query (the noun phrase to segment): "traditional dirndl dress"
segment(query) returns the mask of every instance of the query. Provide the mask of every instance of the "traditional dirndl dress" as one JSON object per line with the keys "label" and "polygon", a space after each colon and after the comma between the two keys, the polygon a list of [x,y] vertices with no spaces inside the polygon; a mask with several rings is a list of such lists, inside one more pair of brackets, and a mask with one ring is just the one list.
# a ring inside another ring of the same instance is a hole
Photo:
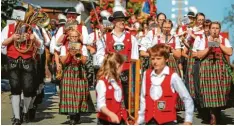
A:
{"label": "traditional dirndl dress", "polygon": [[226,106],[229,95],[230,92],[232,79],[231,74],[231,68],[227,61],[226,61],[225,57],[220,48],[216,48],[213,53],[208,54],[206,58],[201,61],[200,74],[200,86],[199,84],[201,94],[200,103],[201,107],[205,108],[216,107],[224,107]]}
{"label": "traditional dirndl dress", "polygon": [[61,88],[60,103],[59,112],[62,114],[75,113],[86,112],[88,111],[88,107],[87,100],[89,92],[88,86],[88,82],[86,77],[86,73],[84,67],[84,66],[81,62],[77,62],[77,61],[70,57],[71,60],[65,65],[63,74],[63,78],[61,81]]}
{"label": "traditional dirndl dress", "polygon": [[194,76],[193,68],[194,62],[195,64],[195,60],[196,59],[192,58],[192,52],[190,48],[188,56],[190,57],[187,59],[187,65],[186,72],[185,83],[188,90],[190,94],[190,95],[193,99],[195,98],[195,94],[194,81],[193,76],[194,78],[193,74]]}
{"label": "traditional dirndl dress", "polygon": [[170,53],[169,59],[167,65],[171,68],[180,76],[181,76],[180,71],[177,60],[175,59],[172,53]]}

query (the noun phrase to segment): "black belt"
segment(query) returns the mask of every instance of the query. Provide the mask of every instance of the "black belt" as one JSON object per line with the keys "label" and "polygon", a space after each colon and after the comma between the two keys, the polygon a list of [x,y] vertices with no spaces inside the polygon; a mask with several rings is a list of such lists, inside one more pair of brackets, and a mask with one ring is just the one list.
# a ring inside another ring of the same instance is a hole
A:
{"label": "black belt", "polygon": [[32,62],[34,60],[32,58],[24,59],[20,56],[21,57],[19,57],[16,59],[14,59],[10,57],[8,57],[8,61],[11,62],[18,63],[22,63],[23,64]]}

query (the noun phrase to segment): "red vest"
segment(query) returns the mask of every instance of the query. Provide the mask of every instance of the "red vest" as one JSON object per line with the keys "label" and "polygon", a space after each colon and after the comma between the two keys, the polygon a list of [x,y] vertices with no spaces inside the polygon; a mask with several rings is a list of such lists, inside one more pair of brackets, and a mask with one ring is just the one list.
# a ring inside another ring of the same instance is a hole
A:
{"label": "red vest", "polygon": [[130,33],[134,36],[136,36],[138,32],[135,30],[130,30]]}
{"label": "red vest", "polygon": [[[173,40],[171,44],[170,42],[166,44],[170,45],[174,50],[175,48],[175,37],[173,37]],[[158,44],[162,43],[159,35],[158,38]]]}
{"label": "red vest", "polygon": [[[106,96],[105,94],[106,100],[106,106],[109,110],[117,115],[120,121],[123,119],[125,122],[127,118],[127,113],[126,109],[122,106],[124,97],[122,94],[122,100],[121,102],[117,102],[114,97],[114,90],[113,86],[109,83],[107,79],[101,79],[104,81],[106,88]],[[111,119],[107,116],[104,114],[100,112],[98,112],[97,115],[98,118],[106,121],[111,122]],[[123,91],[122,89],[122,85],[120,82],[118,83],[122,91]],[[113,88],[108,88],[111,86]]]}
{"label": "red vest", "polygon": [[166,76],[161,85],[163,93],[161,97],[157,100],[154,101],[151,97],[150,95],[151,79],[151,75],[152,69],[148,69],[146,72],[146,86],[145,103],[146,107],[145,112],[145,122],[146,122],[150,121],[153,117],[158,123],[158,124],[162,124],[176,120],[176,107],[177,97],[177,93],[173,93],[171,89],[171,77],[173,73],[173,72],[170,68],[169,75],[166,75]]}
{"label": "red vest", "polygon": [[[12,58],[15,59],[17,59],[20,55],[23,59],[27,59],[32,57],[33,55],[33,48],[34,50],[33,46],[31,47],[29,51],[25,53],[21,53],[17,51],[14,45],[14,42],[10,43],[7,47],[7,56]],[[14,34],[15,30],[15,25],[14,23],[9,25],[8,34],[8,38],[12,36]],[[26,50],[26,46],[25,43],[22,43],[21,46],[21,48],[25,48]]]}
{"label": "red vest", "polygon": [[[116,53],[119,53],[127,57],[127,61],[125,62],[124,63],[122,69],[122,71],[129,70],[130,66],[131,58],[131,53],[132,47],[131,34],[127,32],[125,35],[125,38],[123,42],[124,44],[124,49],[119,52]],[[114,50],[113,44],[114,46],[114,41],[113,37],[111,33],[107,33],[106,36],[106,47],[105,51],[106,53],[109,52],[116,52],[116,50]]]}

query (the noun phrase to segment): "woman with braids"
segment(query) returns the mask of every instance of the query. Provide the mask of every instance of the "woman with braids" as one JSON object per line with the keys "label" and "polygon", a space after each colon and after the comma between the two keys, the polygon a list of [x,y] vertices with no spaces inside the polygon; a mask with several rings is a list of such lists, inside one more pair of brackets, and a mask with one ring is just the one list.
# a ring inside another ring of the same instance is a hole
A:
{"label": "woman with braids", "polygon": [[66,52],[62,52],[60,53],[65,53],[65,56],[61,56],[60,59],[63,65],[63,76],[61,82],[61,90],[60,99],[59,112],[62,114],[66,114],[70,116],[70,124],[73,125],[79,123],[80,117],[80,112],[86,112],[88,111],[87,98],[89,92],[88,91],[88,84],[84,67],[85,62],[86,64],[88,53],[87,55],[87,50],[86,46],[82,45],[81,41],[80,40],[80,33],[76,30],[71,30],[68,34],[68,38],[69,42],[65,45],[66,49]]}
{"label": "woman with braids", "polygon": [[210,124],[220,124],[221,109],[222,109],[227,106],[227,102],[231,87],[232,77],[230,76],[232,72],[230,67],[227,61],[226,56],[231,56],[233,51],[232,47],[228,39],[225,38],[221,36],[220,35],[221,26],[219,22],[212,22],[210,26],[210,34],[211,35],[206,38],[202,38],[199,45],[197,54],[198,58],[201,60],[200,73],[200,82],[199,84],[201,97],[200,98],[200,106],[203,108],[208,108],[210,111]]}

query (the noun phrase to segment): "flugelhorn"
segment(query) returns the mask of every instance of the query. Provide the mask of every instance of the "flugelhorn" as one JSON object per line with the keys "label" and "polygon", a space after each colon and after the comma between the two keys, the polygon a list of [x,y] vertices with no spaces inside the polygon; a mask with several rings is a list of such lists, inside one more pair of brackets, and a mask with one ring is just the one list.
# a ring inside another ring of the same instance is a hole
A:
{"label": "flugelhorn", "polygon": [[80,42],[69,42],[68,47],[70,53],[74,55],[76,60],[80,60],[82,55],[81,53],[81,49],[82,45]]}

